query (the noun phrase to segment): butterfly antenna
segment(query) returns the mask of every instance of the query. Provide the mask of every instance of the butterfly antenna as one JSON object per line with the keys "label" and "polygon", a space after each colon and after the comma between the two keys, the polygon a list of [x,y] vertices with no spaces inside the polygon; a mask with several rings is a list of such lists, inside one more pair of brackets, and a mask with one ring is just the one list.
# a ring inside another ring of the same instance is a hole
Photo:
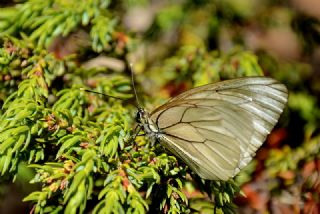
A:
{"label": "butterfly antenna", "polygon": [[136,101],[139,109],[141,107],[138,97],[135,86],[134,79],[133,66],[131,62],[130,65],[131,79],[133,88],[136,99]]}
{"label": "butterfly antenna", "polygon": [[97,94],[102,95],[106,97],[115,98],[115,99],[124,100],[122,101],[127,100],[122,98],[121,98],[110,95],[105,94],[100,92],[95,91],[86,89],[84,88],[80,88],[81,91],[84,91]]}

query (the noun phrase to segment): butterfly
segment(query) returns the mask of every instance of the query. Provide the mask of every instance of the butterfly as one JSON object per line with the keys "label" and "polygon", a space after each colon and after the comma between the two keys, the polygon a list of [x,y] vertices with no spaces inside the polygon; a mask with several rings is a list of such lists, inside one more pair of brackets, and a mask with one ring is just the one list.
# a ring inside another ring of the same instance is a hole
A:
{"label": "butterfly", "polygon": [[194,88],[186,91],[170,100],[150,113],[142,108],[138,108],[136,119],[138,127],[142,128],[147,135],[158,140],[165,148],[184,162],[196,173],[203,179],[214,180],[227,180],[233,177],[251,161],[257,150],[262,144],[277,122],[286,104],[288,97],[288,92],[286,86],[271,78],[267,77],[247,77],[223,81]]}

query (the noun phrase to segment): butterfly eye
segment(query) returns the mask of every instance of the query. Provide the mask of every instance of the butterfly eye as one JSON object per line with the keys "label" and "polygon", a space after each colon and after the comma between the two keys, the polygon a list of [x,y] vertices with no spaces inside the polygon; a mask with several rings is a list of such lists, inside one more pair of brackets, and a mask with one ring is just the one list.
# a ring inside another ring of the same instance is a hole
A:
{"label": "butterfly eye", "polygon": [[136,115],[136,119],[135,117],[137,123],[142,123],[142,119],[144,116],[144,110],[139,108]]}
{"label": "butterfly eye", "polygon": [[141,123],[141,116],[140,112],[137,112],[136,117],[135,119],[137,123]]}

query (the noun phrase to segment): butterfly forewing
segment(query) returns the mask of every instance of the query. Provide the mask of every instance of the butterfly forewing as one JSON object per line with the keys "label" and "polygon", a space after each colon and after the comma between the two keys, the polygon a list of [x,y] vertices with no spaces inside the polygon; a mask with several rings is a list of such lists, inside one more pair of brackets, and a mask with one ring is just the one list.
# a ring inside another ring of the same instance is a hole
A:
{"label": "butterfly forewing", "polygon": [[287,90],[285,86],[270,78],[264,77],[248,77],[220,82],[195,88],[185,92],[172,99],[164,105],[158,108],[151,113],[151,119],[158,127],[161,132],[158,136],[165,147],[184,161],[201,177],[205,179],[216,180],[227,180],[231,177],[235,176],[243,167],[247,165],[272,129],[277,122],[287,100]]}

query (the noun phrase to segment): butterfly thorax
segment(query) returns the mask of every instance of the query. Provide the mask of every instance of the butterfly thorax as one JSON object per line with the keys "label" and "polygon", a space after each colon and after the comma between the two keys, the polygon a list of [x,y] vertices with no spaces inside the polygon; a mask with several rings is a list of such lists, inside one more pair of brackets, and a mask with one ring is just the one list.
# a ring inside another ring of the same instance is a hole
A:
{"label": "butterfly thorax", "polygon": [[139,108],[136,117],[136,121],[141,128],[142,126],[142,128],[148,136],[153,137],[157,137],[158,134],[160,134],[160,131],[155,123],[150,117],[149,113],[142,108]]}

